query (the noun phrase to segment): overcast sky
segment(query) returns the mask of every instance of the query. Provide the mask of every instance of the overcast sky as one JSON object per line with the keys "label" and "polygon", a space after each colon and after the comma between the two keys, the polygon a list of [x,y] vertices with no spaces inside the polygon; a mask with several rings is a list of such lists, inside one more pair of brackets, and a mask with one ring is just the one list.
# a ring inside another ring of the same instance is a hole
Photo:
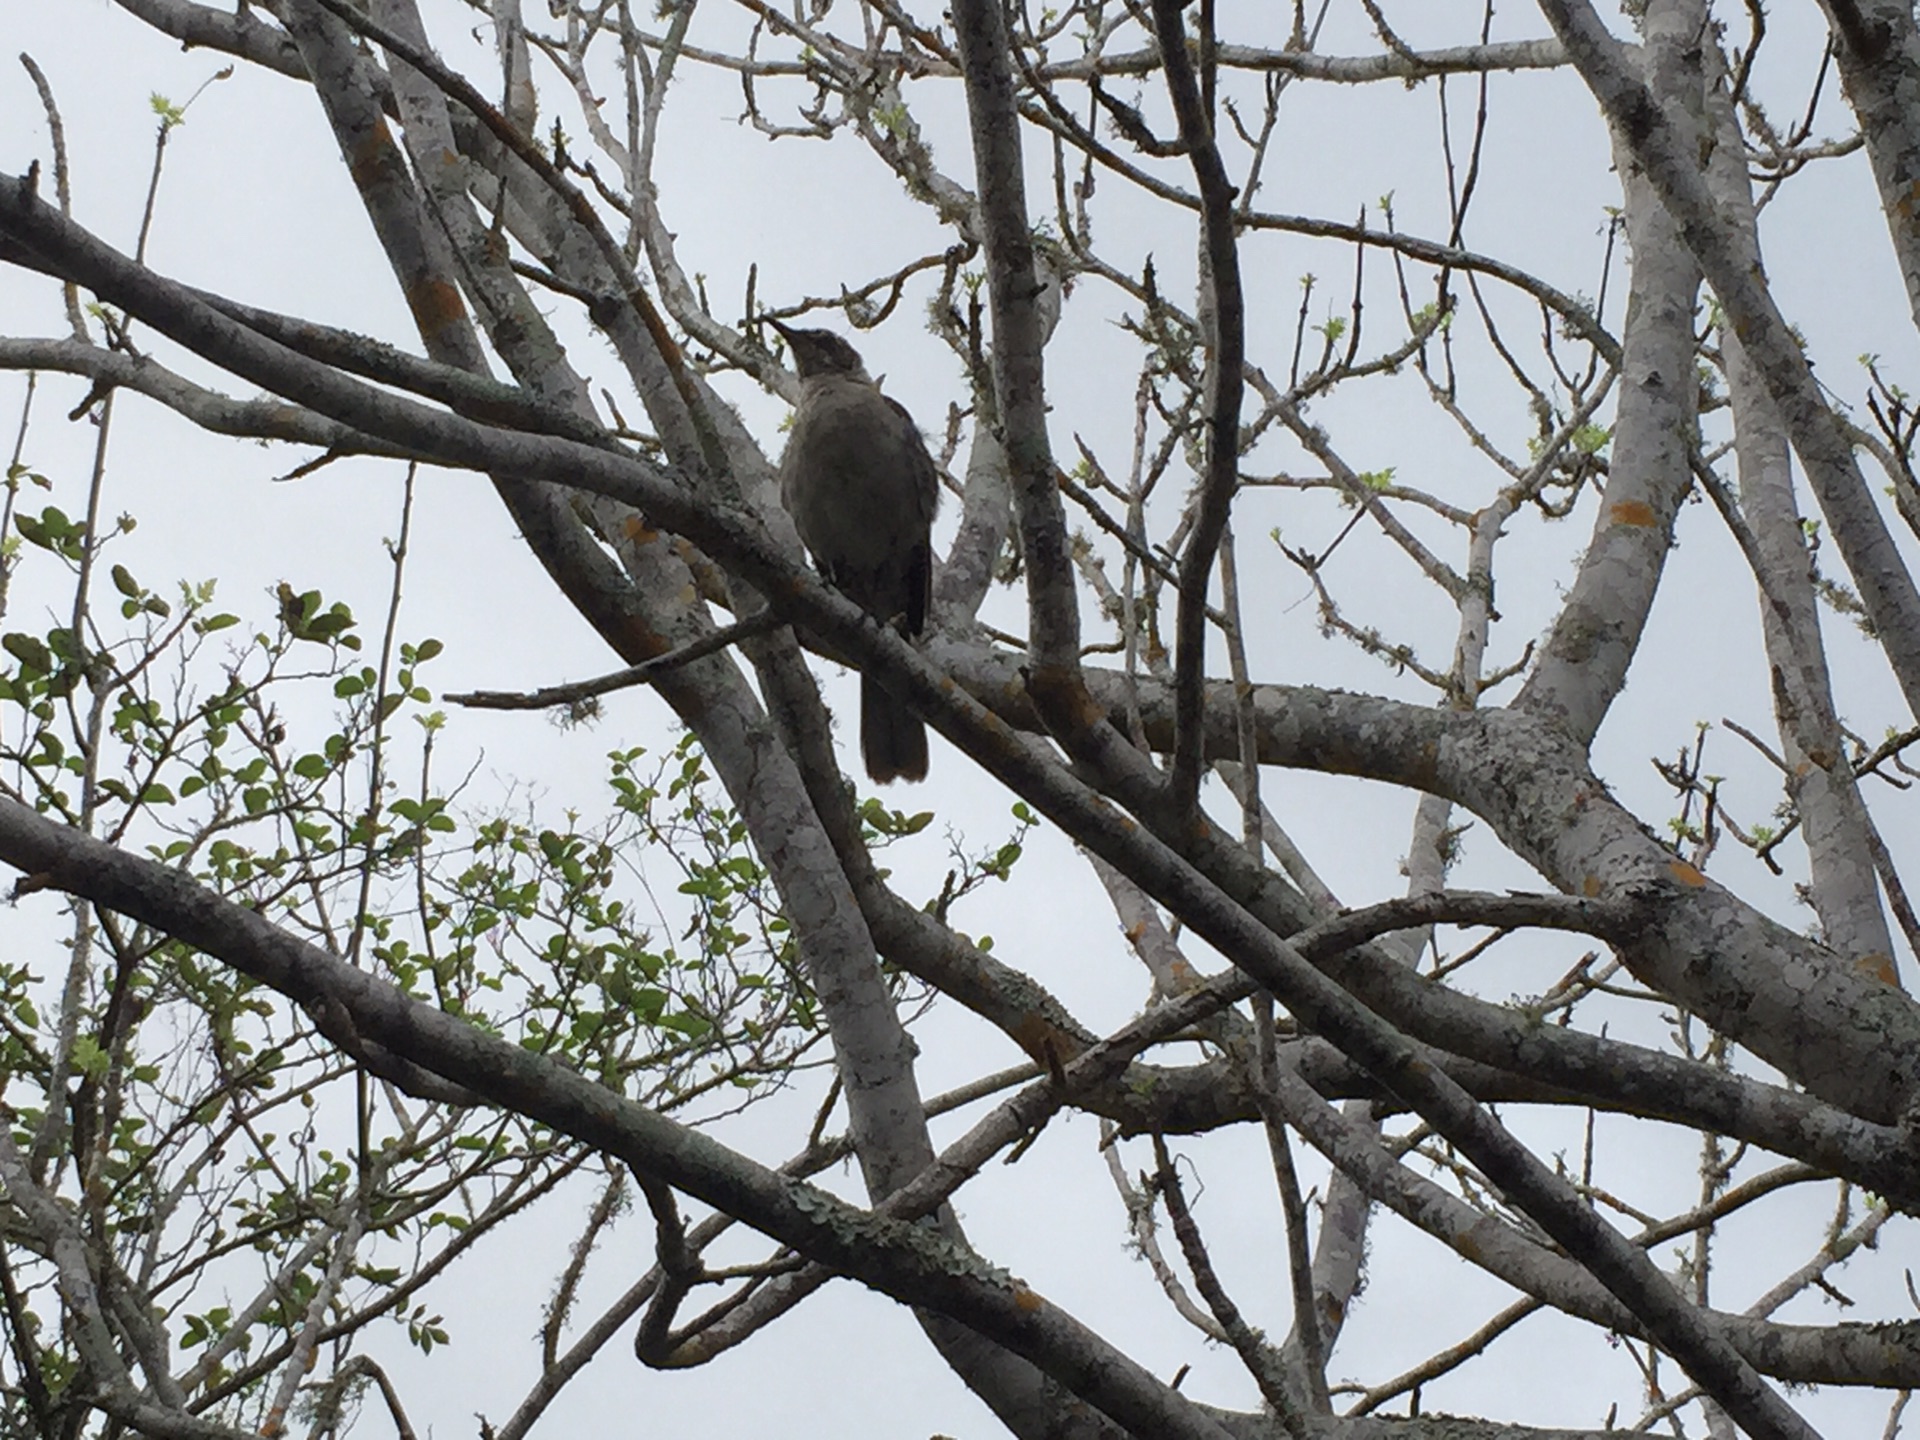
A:
{"label": "overcast sky", "polygon": [[[166,275],[419,348],[318,109],[302,86],[247,70],[207,88],[170,141],[149,262]],[[351,460],[294,483],[278,480],[305,456],[203,436],[152,404],[122,402],[108,506],[140,518],[127,562],[151,586],[218,575],[224,604],[264,624],[276,582],[323,589],[372,621],[387,586],[383,541],[398,525],[399,467]],[[713,1366],[664,1376],[639,1368],[620,1339],[548,1414],[547,1432],[649,1436],[993,1436],[998,1430],[893,1303],[841,1284]],[[701,272],[723,318],[737,315],[750,266],[768,305],[859,283],[945,241],[855,142],[775,144],[738,123],[738,81],[684,66],[661,141],[660,198],[688,270]],[[1125,1223],[1084,1120],[1058,1120],[1018,1168],[995,1166],[960,1197],[972,1241],[1162,1375],[1192,1364],[1187,1393],[1234,1406],[1258,1403],[1238,1364],[1178,1322],[1126,1247]],[[610,656],[547,583],[482,478],[424,475],[402,630],[447,642],[427,681],[438,691],[534,687],[613,668]],[[1595,752],[1609,783],[1651,824],[1673,812],[1672,794],[1648,765],[1726,714],[1771,729],[1752,589],[1712,511],[1693,505],[1632,682]],[[150,33],[106,0],[10,5],[6,39],[45,68],[65,115],[79,221],[130,250],[153,153],[152,92],[185,102],[220,65]],[[1494,77],[1485,182],[1464,242],[1533,265],[1564,290],[1594,293],[1615,181],[1595,107],[1570,72]],[[1867,351],[1920,390],[1920,354],[1860,155],[1803,175],[1764,216],[1764,242],[1776,292],[1838,395],[1858,401]],[[424,1433],[472,1435],[475,1411],[501,1420],[535,1375],[538,1311],[590,1197],[582,1190],[500,1236],[432,1296],[454,1331],[451,1349],[417,1361],[396,1327],[384,1352]],[[1269,208],[1346,220],[1391,191],[1401,228],[1444,239],[1445,195],[1435,124],[1436,86],[1290,91],[1264,198]],[[957,917],[1097,1027],[1119,1023],[1143,1004],[1145,988],[1085,867],[1044,830],[1014,879]],[[1370,1286],[1331,1369],[1376,1380],[1472,1330],[1512,1295],[1383,1214],[1375,1220]],[[1638,1405],[1635,1369],[1589,1328],[1542,1316],[1496,1345],[1491,1360],[1427,1389],[1426,1408],[1576,1425]],[[458,715],[442,774],[476,763],[483,794],[516,781],[552,808],[593,807],[607,749],[671,742],[665,706],[637,690],[615,697],[598,727],[564,732],[538,714]],[[1344,900],[1361,904],[1400,892],[1412,801],[1379,786],[1275,774],[1267,796]],[[1272,1331],[1287,1327],[1279,1222],[1260,1137],[1250,1130],[1182,1145],[1206,1183],[1198,1207],[1243,1307]],[[1468,504],[1483,503],[1495,482],[1408,379],[1336,398],[1320,415],[1361,462]],[[1114,339],[1115,297],[1092,283],[1075,292],[1048,362],[1056,451],[1070,455],[1075,434],[1124,462],[1138,356]],[[1417,684],[1318,634],[1310,590],[1250,519],[1238,527],[1261,631],[1255,676],[1422,696]],[[887,857],[911,897],[938,890],[951,830],[978,848],[1007,832],[1010,799],[935,740],[932,781],[892,803],[939,812],[928,833]],[[1538,636],[1591,524],[1586,511],[1504,548],[1495,665]],[[1330,306],[1343,310],[1352,258],[1340,248],[1269,237],[1247,245],[1256,345],[1291,332],[1299,275],[1320,274]],[[1330,574],[1364,620],[1405,628],[1444,665],[1456,623],[1379,548],[1356,547]],[[916,324],[925,286],[894,322],[860,341],[874,370],[932,431],[962,387],[951,358]],[[1193,240],[1185,221],[1126,198],[1110,179],[1097,212],[1107,258],[1135,269],[1151,255],[1171,295],[1190,304]],[[1601,1122],[1601,1157],[1644,1208],[1679,1207],[1694,1193],[1695,1138]],[[948,1007],[921,1033],[926,1094],[1022,1058],[1004,1038]],[[62,420],[85,386],[54,378],[38,397],[28,458],[70,499],[83,495],[91,428]],[[1809,0],[1776,4],[1762,90],[1794,114],[1818,56],[1820,16]],[[1842,624],[1828,623],[1845,711],[1872,734],[1901,713],[1892,684]],[[1828,1214],[1815,1202],[1776,1209],[1764,1235],[1736,1220],[1723,1244],[1763,1247],[1762,1285],[1810,1253]],[[46,125],[25,72],[0,70],[0,166],[50,160]],[[1863,1318],[1906,1312],[1896,1277],[1920,1257],[1910,1225],[1895,1225],[1871,1271],[1842,1277]],[[720,1133],[772,1162],[795,1150],[816,1094],[773,1101]],[[0,269],[0,328],[11,335],[63,333],[56,289]],[[1544,942],[1495,957],[1475,983],[1494,999],[1545,988],[1570,954]],[[945,170],[972,182],[954,91],[929,85],[910,93]],[[612,1297],[650,1260],[651,1227],[639,1217],[600,1253],[585,1302]],[[1773,804],[1767,768],[1720,731],[1711,764],[1753,813]],[[1499,887],[1539,883],[1484,835],[1469,835],[1460,884]],[[1792,925],[1809,923],[1786,889],[1730,853],[1714,873]],[[1834,1438],[1878,1429],[1880,1407],[1832,1393],[1794,1398]],[[1458,43],[1470,5],[1390,6],[1411,43]],[[1246,42],[1280,44],[1283,7],[1222,2],[1222,27]],[[1287,543],[1324,546],[1343,519],[1333,507],[1275,510]],[[1323,48],[1349,54],[1374,48],[1358,4],[1337,0]],[[737,383],[727,391],[776,452],[782,404]],[[571,328],[575,364],[630,402],[608,350]],[[1545,1151],[1578,1145],[1578,1115],[1516,1121]],[[435,12],[443,52],[473,62],[472,14]],[[1368,294],[1381,345],[1398,325],[1383,264]],[[1511,449],[1524,448],[1525,410],[1512,400],[1492,406]],[[1530,6],[1509,4],[1496,33],[1544,34]],[[24,382],[0,373],[0,426],[11,432]],[[731,39],[738,17],[710,0],[697,23]],[[1738,1267],[1721,1270],[1722,1304],[1742,1304]],[[1896,825],[1887,839],[1910,862],[1920,838]],[[17,593],[9,629],[47,600]],[[850,712],[852,678],[837,677],[828,699]],[[1018,630],[1022,607],[1009,595],[993,613]],[[1810,1299],[1781,1318],[1836,1318]],[[1045,201],[1044,150],[1029,185]],[[1831,93],[1826,132],[1845,128]],[[0,937],[29,922],[0,913]]]}

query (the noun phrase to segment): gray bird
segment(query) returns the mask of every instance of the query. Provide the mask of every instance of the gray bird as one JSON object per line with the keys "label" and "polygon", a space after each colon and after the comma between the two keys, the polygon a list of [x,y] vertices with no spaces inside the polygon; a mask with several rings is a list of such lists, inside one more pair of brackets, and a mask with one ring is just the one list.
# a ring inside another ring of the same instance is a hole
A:
{"label": "gray bird", "polygon": [[[895,625],[910,638],[923,632],[930,604],[931,568],[930,528],[938,502],[938,474],[921,434],[905,408],[883,395],[865,371],[860,356],[843,337],[825,330],[794,328],[769,320],[789,343],[802,391],[780,467],[781,495],[801,538],[826,579],[883,624]],[[905,704],[865,675],[861,682],[861,751],[868,774],[876,783],[924,780],[929,764],[924,722]]]}

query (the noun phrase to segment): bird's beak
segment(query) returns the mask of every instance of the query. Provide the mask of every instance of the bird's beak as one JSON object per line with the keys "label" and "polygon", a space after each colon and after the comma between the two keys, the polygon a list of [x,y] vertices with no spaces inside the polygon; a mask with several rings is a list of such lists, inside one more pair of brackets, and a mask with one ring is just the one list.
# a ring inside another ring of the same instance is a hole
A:
{"label": "bird's beak", "polygon": [[765,316],[763,321],[780,333],[790,344],[793,340],[794,332],[792,328],[772,316]]}

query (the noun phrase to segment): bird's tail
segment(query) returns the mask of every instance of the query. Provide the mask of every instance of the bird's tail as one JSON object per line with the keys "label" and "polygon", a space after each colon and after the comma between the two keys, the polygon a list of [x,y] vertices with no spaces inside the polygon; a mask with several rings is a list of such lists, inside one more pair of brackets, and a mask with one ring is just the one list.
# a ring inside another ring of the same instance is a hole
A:
{"label": "bird's tail", "polygon": [[870,678],[861,677],[861,750],[869,778],[882,785],[897,779],[923,781],[928,771],[928,745],[925,724],[913,711]]}

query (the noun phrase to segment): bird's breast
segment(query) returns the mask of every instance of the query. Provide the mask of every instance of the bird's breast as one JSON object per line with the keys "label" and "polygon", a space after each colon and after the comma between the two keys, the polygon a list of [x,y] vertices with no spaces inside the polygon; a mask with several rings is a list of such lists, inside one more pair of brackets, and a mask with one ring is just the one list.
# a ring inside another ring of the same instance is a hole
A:
{"label": "bird's breast", "polygon": [[926,492],[931,469],[924,447],[910,421],[871,386],[838,378],[811,382],[789,436],[781,468],[782,496],[807,547],[824,560],[856,564],[878,563],[897,552],[904,538],[924,533],[932,515],[932,495]]}

